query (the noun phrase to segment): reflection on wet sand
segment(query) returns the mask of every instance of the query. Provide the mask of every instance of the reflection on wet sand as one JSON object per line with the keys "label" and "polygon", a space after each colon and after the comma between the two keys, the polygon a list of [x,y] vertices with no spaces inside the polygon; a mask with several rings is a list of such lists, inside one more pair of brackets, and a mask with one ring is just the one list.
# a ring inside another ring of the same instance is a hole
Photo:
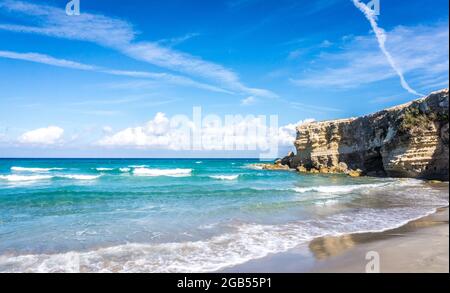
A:
{"label": "reflection on wet sand", "polygon": [[[419,229],[449,223],[448,216],[448,208],[438,209],[438,213],[415,221],[409,223],[402,227],[392,230],[379,233],[366,233],[350,235],[346,235],[337,237],[324,237],[313,240],[309,245],[309,249],[317,260],[322,260],[342,254],[351,248],[358,244],[367,243],[372,241],[388,239],[394,237],[402,237],[407,233],[419,230]],[[447,211],[447,216],[440,214],[440,213]]]}

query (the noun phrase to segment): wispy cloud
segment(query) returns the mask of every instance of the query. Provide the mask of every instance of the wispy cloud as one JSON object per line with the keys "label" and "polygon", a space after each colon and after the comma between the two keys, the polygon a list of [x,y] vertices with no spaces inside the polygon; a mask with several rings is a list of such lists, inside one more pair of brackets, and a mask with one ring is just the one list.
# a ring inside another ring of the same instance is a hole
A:
{"label": "wispy cloud", "polygon": [[190,87],[216,92],[231,94],[233,93],[219,87],[195,81],[189,78],[182,76],[164,73],[147,72],[137,71],[130,71],[111,69],[100,67],[100,66],[84,64],[68,60],[55,58],[44,54],[36,53],[23,53],[7,51],[0,51],[0,58],[4,58],[27,61],[37,63],[66,68],[103,73],[113,75],[137,78],[145,78],[155,80],[166,83]]}
{"label": "wispy cloud", "polygon": [[320,106],[313,105],[299,102],[288,102],[291,108],[301,110],[310,113],[316,114],[320,114],[332,112],[341,112],[342,110],[335,108]]}
{"label": "wispy cloud", "polygon": [[378,26],[376,13],[366,5],[358,0],[353,0],[354,5],[362,12],[368,20],[377,38],[380,50],[382,51],[391,67],[396,73],[399,76],[402,87],[409,92],[415,95],[422,96],[422,94],[420,94],[416,91],[410,87],[404,76],[402,69],[399,67],[391,54],[387,49],[385,44],[387,39],[387,36],[384,30]]}
{"label": "wispy cloud", "polygon": [[244,106],[249,106],[255,104],[257,100],[255,97],[251,96],[250,96],[246,98],[241,101],[241,105]]}
{"label": "wispy cloud", "polygon": [[156,42],[136,42],[135,38],[137,34],[132,25],[127,22],[97,14],[92,14],[85,12],[76,17],[67,17],[64,10],[52,6],[33,4],[21,1],[3,0],[0,4],[0,9],[19,15],[31,16],[36,25],[31,26],[12,24],[0,24],[0,29],[10,31],[32,33],[67,39],[87,41],[114,49],[134,59],[167,69],[203,79],[229,91],[268,97],[278,97],[274,93],[268,90],[249,87],[242,83],[238,75],[233,71],[219,64],[207,61],[195,56],[175,50],[169,47],[164,47]]}
{"label": "wispy cloud", "polygon": [[115,110],[86,110],[80,111],[76,110],[73,112],[75,112],[86,115],[103,116],[117,116],[122,114],[122,112]]}
{"label": "wispy cloud", "polygon": [[165,39],[159,40],[158,43],[159,44],[163,46],[166,46],[171,47],[176,46],[189,40],[199,36],[201,34],[197,33],[190,33],[183,35],[183,36]]}
{"label": "wispy cloud", "polygon": [[[303,87],[320,88],[324,87],[339,88],[354,88],[364,85],[394,78],[398,76],[392,69],[385,56],[377,49],[377,41],[369,36],[358,36],[345,40],[340,51],[332,53],[323,53],[315,60],[313,65],[302,73],[300,78],[293,78],[292,82]],[[390,41],[386,45],[404,74],[408,74],[411,81],[424,91],[434,90],[429,81],[438,81],[442,85],[448,84],[449,48],[449,32],[447,23],[440,23],[432,26],[416,26],[412,27],[398,26],[386,34]]]}
{"label": "wispy cloud", "polygon": [[22,53],[7,51],[0,51],[0,57],[3,58],[13,59],[26,61],[61,67],[74,69],[90,71],[98,71],[101,69],[95,66],[83,64],[76,62],[63,59],[58,59],[47,55],[36,53]]}

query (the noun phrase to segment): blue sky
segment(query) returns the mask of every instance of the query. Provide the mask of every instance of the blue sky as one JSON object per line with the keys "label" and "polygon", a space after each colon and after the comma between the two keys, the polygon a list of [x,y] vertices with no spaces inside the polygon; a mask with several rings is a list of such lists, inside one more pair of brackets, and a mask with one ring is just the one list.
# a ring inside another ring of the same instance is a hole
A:
{"label": "blue sky", "polygon": [[[193,107],[201,105],[203,114],[232,115],[279,115],[281,152],[288,148],[295,134],[295,125],[309,119],[322,120],[359,116],[414,99],[417,95],[448,87],[448,0],[380,0],[382,10],[376,20],[378,32],[352,0],[255,0],[191,1],[181,0],[149,1],[81,0],[81,16],[65,15],[66,0],[30,1],[0,0],[0,157],[65,157],[254,156],[247,152],[202,151],[196,152],[181,150],[164,143],[174,135],[166,125],[174,115],[192,116]],[[376,32],[386,36],[385,52],[381,51]],[[400,81],[399,73],[403,74],[410,91]]]}

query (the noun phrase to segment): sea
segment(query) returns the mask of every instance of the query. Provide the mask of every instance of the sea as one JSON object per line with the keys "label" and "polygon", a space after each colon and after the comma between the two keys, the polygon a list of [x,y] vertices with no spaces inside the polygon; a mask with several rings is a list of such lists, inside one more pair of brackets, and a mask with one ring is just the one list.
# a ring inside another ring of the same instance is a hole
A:
{"label": "sea", "polygon": [[295,172],[262,170],[255,159],[0,159],[0,272],[196,272],[216,272],[273,254],[282,253],[320,237],[369,232],[381,232],[399,227],[411,221],[434,213],[438,208],[448,206],[448,185],[437,187],[428,182],[412,179],[372,178],[368,177],[352,178],[342,175],[302,175]]}

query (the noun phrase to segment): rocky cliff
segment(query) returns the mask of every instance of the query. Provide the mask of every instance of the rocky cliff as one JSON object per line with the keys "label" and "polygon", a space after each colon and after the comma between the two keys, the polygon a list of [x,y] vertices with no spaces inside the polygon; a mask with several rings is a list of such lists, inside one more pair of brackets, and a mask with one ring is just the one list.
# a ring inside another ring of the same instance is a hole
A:
{"label": "rocky cliff", "polygon": [[331,170],[337,171],[345,169],[359,170],[363,174],[372,176],[406,177],[445,180],[449,180],[449,120],[448,116],[449,108],[449,90],[445,89],[431,94],[424,98],[399,106],[381,111],[374,114],[358,118],[312,123],[299,126],[295,145],[297,150],[297,154],[284,159],[284,164],[300,170],[319,172],[324,169],[326,173]]}

